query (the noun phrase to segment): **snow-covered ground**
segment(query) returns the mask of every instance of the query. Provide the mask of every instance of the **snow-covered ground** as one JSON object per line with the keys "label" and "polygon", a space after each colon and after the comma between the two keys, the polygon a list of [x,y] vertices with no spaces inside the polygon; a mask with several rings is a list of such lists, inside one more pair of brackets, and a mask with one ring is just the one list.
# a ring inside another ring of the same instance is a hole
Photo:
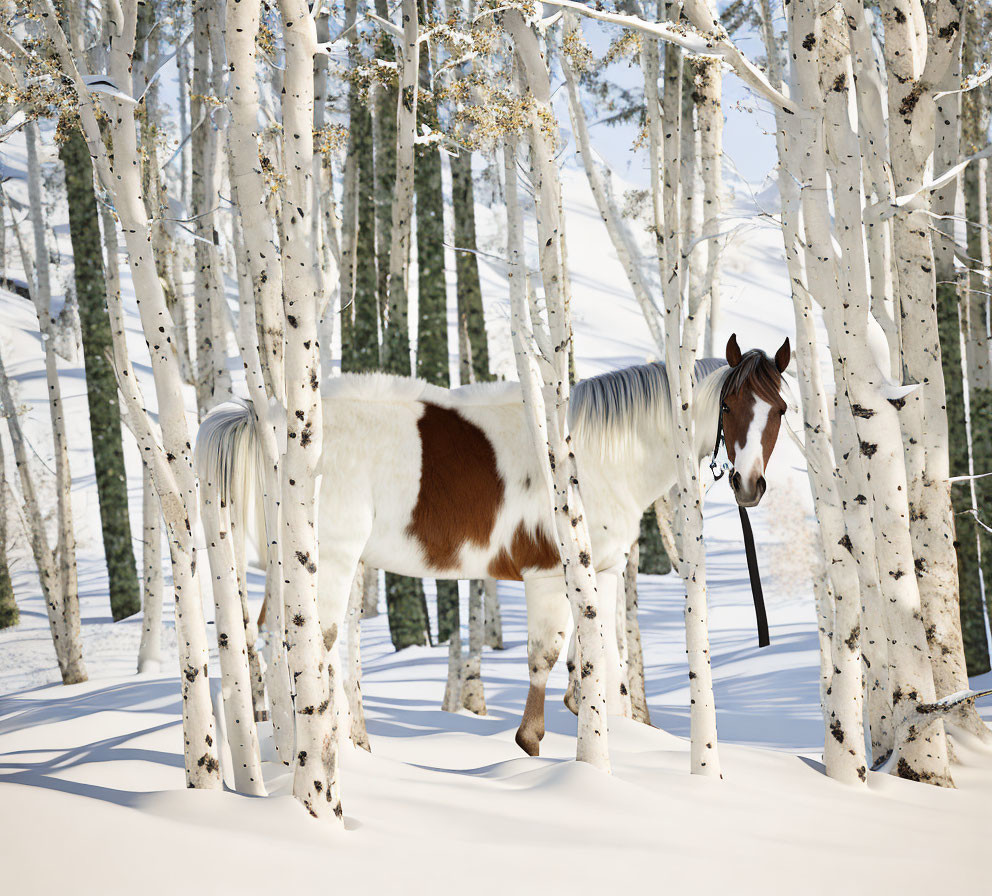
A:
{"label": "snow-covered ground", "polygon": [[[560,703],[566,679],[562,663],[549,682],[548,729],[540,758],[524,757],[512,741],[527,690],[524,605],[520,585],[501,583],[506,650],[484,655],[487,717],[440,712],[446,672],[446,648],[392,651],[384,615],[363,625],[364,695],[373,754],[348,750],[343,758],[344,832],[314,823],[291,797],[288,769],[266,762],[267,799],[184,790],[178,674],[170,666],[163,675],[134,675],[140,623],[109,621],[81,364],[65,366],[63,384],[71,427],[85,655],[91,681],[67,688],[59,680],[36,580],[23,543],[12,548],[22,623],[0,635],[0,873],[4,893],[351,892],[613,892],[636,886],[674,893],[918,892],[989,885],[984,853],[992,802],[992,757],[966,742],[957,745],[956,791],[940,790],[872,773],[868,793],[853,793],[822,775],[816,628],[806,561],[808,498],[800,455],[783,438],[772,461],[767,498],[752,516],[765,576],[773,645],[759,652],[739,527],[725,483],[712,489],[706,514],[714,674],[724,780],[689,776],[687,676],[677,578],[641,577],[641,624],[653,728],[617,719],[610,722],[612,777],[573,762],[575,719]],[[583,375],[643,360],[653,349],[579,170],[564,169],[578,364]],[[770,219],[759,218],[733,235],[727,252],[724,314],[718,345],[735,330],[742,346],[774,350],[793,327],[779,233]],[[33,311],[26,301],[3,291],[0,295],[0,343],[42,471],[49,452],[44,379]],[[494,361],[503,372],[512,371],[504,281],[499,265],[483,261]],[[739,213],[774,210],[774,194],[734,183]],[[147,360],[130,297],[131,345],[150,405],[154,406]],[[501,237],[498,216],[480,204],[480,249],[498,251]],[[134,532],[140,532],[140,470],[129,448]],[[175,657],[175,633],[167,610],[165,657]],[[265,731],[264,759],[274,757]],[[19,169],[16,151],[4,163]],[[255,604],[262,583],[252,578]]]}

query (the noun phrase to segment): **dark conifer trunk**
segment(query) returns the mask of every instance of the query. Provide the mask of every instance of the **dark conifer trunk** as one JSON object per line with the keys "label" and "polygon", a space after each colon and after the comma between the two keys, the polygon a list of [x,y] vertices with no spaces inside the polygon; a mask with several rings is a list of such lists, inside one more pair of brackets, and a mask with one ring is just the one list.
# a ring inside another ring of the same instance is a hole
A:
{"label": "dark conifer trunk", "polygon": [[[405,300],[390,304],[390,317],[388,321],[381,319],[382,311],[387,305],[391,240],[393,190],[395,182],[397,91],[395,87],[377,85],[375,96],[375,197],[377,248],[377,291],[382,335],[382,367],[388,372],[405,376],[411,376],[408,311]],[[391,639],[396,650],[429,643],[429,622],[421,580],[387,573],[385,577],[386,600]],[[396,56],[392,41],[387,35],[381,35],[377,44],[376,55],[384,60],[395,60]],[[385,0],[376,0],[376,13],[387,18],[389,11]]]}
{"label": "dark conifer trunk", "polygon": [[7,541],[7,490],[5,468],[5,461],[2,445],[0,445],[0,629],[11,627],[19,623],[19,611],[16,603],[8,565],[6,549]]}
{"label": "dark conifer trunk", "polygon": [[108,570],[111,613],[115,621],[128,617],[140,611],[141,605],[128,509],[127,483],[122,444],[121,421],[115,376],[108,355],[112,345],[110,322],[107,310],[99,217],[93,187],[91,161],[85,141],[77,129],[73,128],[58,150],[64,167],[74,265],[74,276],[81,327],[91,435],[105,557]]}
{"label": "dark conifer trunk", "polygon": [[651,507],[642,516],[638,543],[639,553],[638,572],[643,574],[662,575],[668,574],[672,568],[670,560],[664,548],[653,507]]}

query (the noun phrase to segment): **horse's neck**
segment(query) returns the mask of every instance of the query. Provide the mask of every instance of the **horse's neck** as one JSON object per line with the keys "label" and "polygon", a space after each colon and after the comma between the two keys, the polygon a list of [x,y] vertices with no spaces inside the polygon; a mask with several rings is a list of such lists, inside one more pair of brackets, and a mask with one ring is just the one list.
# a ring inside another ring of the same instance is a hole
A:
{"label": "horse's neck", "polygon": [[[674,448],[674,419],[658,415],[655,419],[663,422],[662,427],[636,433],[629,443],[629,450],[617,457],[603,462],[602,469],[617,493],[628,493],[641,513],[668,492],[677,479],[677,471]],[[721,367],[707,375],[694,387],[693,422],[695,453],[699,462],[712,453],[716,440],[719,417],[721,387],[729,371],[729,367]]]}

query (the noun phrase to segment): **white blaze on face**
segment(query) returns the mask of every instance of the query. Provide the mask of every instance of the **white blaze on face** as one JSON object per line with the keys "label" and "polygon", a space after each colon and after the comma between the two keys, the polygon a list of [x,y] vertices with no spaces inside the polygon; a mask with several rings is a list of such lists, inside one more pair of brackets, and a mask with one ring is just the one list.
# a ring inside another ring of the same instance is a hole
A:
{"label": "white blaze on face", "polygon": [[753,416],[746,434],[744,444],[736,446],[735,469],[740,475],[746,490],[751,491],[756,480],[764,474],[764,463],[762,437],[773,409],[770,403],[755,397]]}

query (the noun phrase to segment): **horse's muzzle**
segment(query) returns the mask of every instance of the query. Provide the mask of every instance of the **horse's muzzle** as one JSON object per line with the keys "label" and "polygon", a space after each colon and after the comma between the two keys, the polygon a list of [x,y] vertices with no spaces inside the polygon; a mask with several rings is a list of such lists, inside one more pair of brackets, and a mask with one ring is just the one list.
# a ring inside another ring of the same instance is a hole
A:
{"label": "horse's muzzle", "polygon": [[766,482],[763,476],[759,476],[754,482],[750,489],[746,487],[744,481],[739,472],[734,471],[730,480],[731,486],[739,506],[747,508],[756,506],[760,501],[766,490]]}

